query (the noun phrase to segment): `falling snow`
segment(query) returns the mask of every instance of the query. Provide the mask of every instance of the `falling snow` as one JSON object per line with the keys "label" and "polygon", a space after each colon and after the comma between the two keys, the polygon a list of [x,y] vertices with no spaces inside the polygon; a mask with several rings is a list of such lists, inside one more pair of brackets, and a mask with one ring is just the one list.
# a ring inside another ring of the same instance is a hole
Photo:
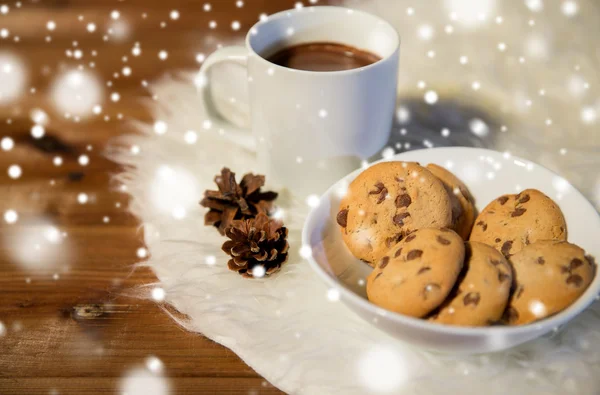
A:
{"label": "falling snow", "polygon": [[[586,129],[597,127],[600,104],[597,99],[595,68],[583,61],[575,62],[565,54],[564,61],[570,63],[570,71],[558,75],[559,65],[550,70],[544,80],[535,75],[536,67],[559,56],[548,22],[554,12],[564,25],[581,23],[588,11],[583,2],[574,1],[524,0],[518,2],[523,16],[519,20],[499,9],[500,1],[442,0],[436,10],[444,17],[436,20],[422,4],[404,4],[398,13],[402,18],[411,55],[438,72],[448,63],[448,73],[461,72],[454,82],[478,104],[493,100],[497,87],[486,75],[492,65],[498,69],[514,67],[510,72],[522,77],[522,82],[498,80],[519,92],[519,98],[509,104],[492,102],[492,111],[498,110],[499,122],[508,124],[500,127],[486,117],[466,119],[466,125],[436,125],[426,134],[413,127],[421,115],[418,109],[402,105],[397,108],[395,116],[402,128],[394,130],[394,136],[403,139],[379,151],[382,158],[391,159],[398,150],[434,146],[442,141],[453,145],[463,132],[486,142],[497,136],[508,140],[532,125],[549,140],[548,149],[557,159],[566,160],[579,156],[577,149],[558,148],[557,143],[569,145],[570,134],[555,135],[567,129],[578,142]],[[106,13],[91,22],[92,15],[78,16],[77,30],[89,38],[75,42],[64,36],[72,27],[72,22],[57,16],[39,21],[40,42],[66,42],[58,55],[74,69],[27,63],[14,53],[0,50],[0,105],[12,103],[30,95],[40,103],[44,86],[29,86],[38,80],[38,72],[50,77],[48,104],[54,108],[52,124],[44,111],[31,113],[31,121],[25,127],[33,139],[42,139],[52,132],[53,122],[83,122],[85,116],[94,114],[92,121],[117,121],[129,116],[122,106],[131,100],[122,84],[129,83],[148,88],[148,82],[137,78],[146,72],[139,62],[144,41],[133,43],[126,40],[138,22],[151,23],[156,31],[167,32],[190,18],[191,14],[168,8],[160,15],[137,13],[135,25],[124,8]],[[166,216],[165,221],[181,220],[198,214],[197,200],[203,189],[195,173],[167,162],[155,164],[150,195],[151,208]],[[398,392],[410,369],[404,355],[391,347],[371,349],[356,357],[356,374],[365,387],[365,393]],[[402,85],[410,88],[432,118],[451,100],[452,89],[426,69],[415,71],[416,67],[407,60]],[[165,366],[157,356],[151,355],[140,361],[141,367],[125,373],[120,391],[131,395],[168,393],[168,381],[161,376]],[[156,120],[151,126],[154,137],[195,146],[186,149],[200,150],[203,136],[220,130],[209,121],[181,124]],[[199,28],[207,35],[221,35],[230,29],[235,37],[241,37],[247,28],[238,11],[227,17],[213,11],[212,4],[200,2],[198,11],[210,13]],[[121,41],[125,43],[106,79],[94,70],[108,60],[103,48],[86,45],[87,39],[111,43]],[[45,163],[68,170],[73,166],[92,166],[88,155],[78,153],[74,155],[48,156]],[[166,66],[176,59],[173,47],[146,47],[148,59]],[[499,179],[502,164],[487,163],[493,170],[465,169],[465,181],[476,178]],[[184,54],[188,60],[203,64],[212,50],[223,45],[213,40],[208,48],[196,47]],[[23,148],[21,138],[15,140],[6,133],[0,140],[0,147],[9,158]],[[23,175],[28,176],[30,168],[23,163],[13,163],[4,170],[17,184]],[[308,117],[314,122],[329,125],[333,118],[326,108],[313,107]],[[56,226],[44,227],[42,236],[48,244],[63,243],[63,235]],[[556,177],[551,185],[561,197],[573,190],[566,178]],[[17,27],[1,26],[0,38],[16,42],[21,40]],[[567,98],[570,110],[560,114],[551,111],[555,98]],[[217,271],[223,260],[213,255],[200,255],[199,260]],[[78,203],[91,205],[97,201],[94,194],[71,192]],[[3,208],[5,224],[15,224],[20,220],[16,209]],[[163,302],[167,292],[161,287],[148,288],[151,299]],[[0,4],[0,14],[12,16],[22,4]],[[544,316],[546,309],[542,302],[532,301],[529,307],[533,315]],[[469,42],[479,33],[486,41],[487,53]],[[311,158],[294,154],[289,159],[305,169]],[[512,39],[510,29],[519,24],[528,30],[517,40]],[[340,290],[332,288],[326,291],[325,298],[333,303],[340,299]],[[566,377],[561,385],[567,391],[576,392],[578,383]],[[305,202],[308,207],[317,207],[320,202],[319,195],[306,196]],[[45,280],[66,278],[66,273],[58,269],[47,274]],[[468,364],[459,364],[456,371],[465,375],[476,373]],[[151,253],[144,247],[132,250],[139,259],[146,259]],[[313,255],[310,246],[301,246],[299,253],[306,260]],[[600,179],[589,196],[600,202]],[[126,149],[132,155],[140,155],[142,148],[135,143]],[[265,276],[264,267],[259,265],[252,270],[253,277]],[[250,2],[229,0],[238,8],[250,8]],[[95,221],[107,224],[112,218],[96,213]],[[296,9],[316,4],[317,0],[294,3]],[[289,37],[299,34],[291,25],[283,30]],[[294,213],[280,209],[273,216],[280,218]],[[533,164],[521,161],[523,170],[533,171]],[[0,337],[7,334],[6,324],[0,321]],[[28,243],[30,250],[43,250],[43,245]],[[261,22],[268,19],[267,14],[255,12]],[[591,346],[583,338],[579,343],[583,348]],[[113,200],[110,204],[120,209],[122,203]],[[339,191],[340,196],[347,194],[347,185]],[[274,75],[276,69],[268,68],[267,75]],[[444,165],[451,169],[456,164],[449,162]],[[512,154],[505,152],[504,157],[512,160]],[[49,185],[61,185],[58,178]],[[366,281],[359,279],[357,283],[363,287]],[[296,338],[300,338],[300,332],[291,332]],[[470,45],[456,45],[457,40]],[[144,154],[151,153],[144,144]],[[579,43],[573,40],[573,51]],[[22,35],[23,43],[30,38]]]}
{"label": "falling snow", "polygon": [[16,211],[14,210],[6,210],[4,214],[4,218],[5,222],[9,224],[13,224],[17,222],[18,218],[18,215]]}
{"label": "falling snow", "polygon": [[424,96],[424,99],[426,103],[431,105],[435,104],[438,100],[438,94],[434,91],[430,90],[426,92]]}

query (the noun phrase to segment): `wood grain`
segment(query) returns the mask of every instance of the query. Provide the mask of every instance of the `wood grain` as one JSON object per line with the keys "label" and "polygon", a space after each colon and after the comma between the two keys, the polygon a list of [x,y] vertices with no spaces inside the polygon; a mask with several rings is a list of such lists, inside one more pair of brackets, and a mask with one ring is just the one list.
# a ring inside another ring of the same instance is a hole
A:
{"label": "wood grain", "polygon": [[[114,0],[23,0],[20,9],[11,2],[9,14],[0,16],[0,27],[10,30],[10,38],[0,41],[0,51],[10,51],[21,58],[29,71],[28,91],[15,103],[0,107],[0,137],[11,137],[15,143],[13,150],[0,152],[0,214],[11,208],[20,214],[17,224],[0,224],[0,394],[83,394],[116,393],[128,371],[143,366],[148,357],[157,356],[164,363],[164,375],[173,393],[206,394],[267,394],[280,393],[230,351],[197,334],[188,333],[177,326],[156,304],[129,296],[132,290],[157,281],[148,269],[133,270],[137,249],[142,246],[137,220],[127,213],[128,196],[118,191],[110,176],[120,171],[119,166],[103,157],[102,150],[112,138],[131,131],[124,121],[130,119],[150,121],[151,116],[140,101],[150,95],[141,81],[151,81],[172,70],[198,68],[197,53],[210,54],[219,44],[226,45],[239,39],[261,14],[294,7],[295,0],[245,0],[242,8],[236,7],[234,0],[213,0],[211,12],[204,12],[202,1]],[[106,87],[103,113],[77,122],[54,109],[48,94],[53,79],[62,71],[82,64],[95,72]],[[16,252],[32,255],[35,242],[16,243],[19,237],[38,231],[43,224],[51,224],[66,233],[65,245],[50,259],[43,255],[26,265]],[[36,108],[44,109],[50,119],[43,139],[32,139],[30,111]],[[103,38],[111,24],[110,13],[117,9],[131,32],[125,39]],[[5,169],[17,163],[24,173],[16,180],[9,177]],[[66,49],[84,51],[81,60],[66,56]],[[111,92],[118,92],[122,98],[116,104],[106,99]],[[81,166],[77,158],[84,153],[90,157],[89,165]],[[132,57],[131,50],[138,41],[143,55]],[[77,195],[85,192],[89,198],[87,204],[78,204]],[[132,76],[116,75],[126,65],[132,68]],[[178,21],[169,20],[169,12],[175,8],[180,14]],[[90,34],[85,28],[88,22],[96,23],[97,31]],[[239,32],[229,28],[233,19],[242,23]],[[163,61],[157,57],[160,50],[168,50],[168,59]],[[57,27],[53,32],[46,29],[47,21],[54,21]],[[62,157],[62,165],[54,166],[53,158]],[[210,20],[217,20],[217,29],[209,29]]]}

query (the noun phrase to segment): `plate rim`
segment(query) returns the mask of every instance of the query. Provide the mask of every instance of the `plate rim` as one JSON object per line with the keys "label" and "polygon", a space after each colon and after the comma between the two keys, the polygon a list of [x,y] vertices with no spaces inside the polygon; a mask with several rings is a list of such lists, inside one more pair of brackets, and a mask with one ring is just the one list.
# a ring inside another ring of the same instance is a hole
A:
{"label": "plate rim", "polygon": [[[535,333],[545,330],[549,331],[566,323],[581,313],[593,303],[600,294],[600,278],[597,267],[594,278],[584,293],[571,306],[552,316],[529,324],[514,326],[497,326],[475,327],[440,324],[419,318],[412,317],[381,308],[350,290],[326,273],[310,254],[305,259],[322,280],[331,287],[336,288],[341,294],[341,299],[345,304],[354,303],[375,315],[384,316],[392,321],[397,325],[408,326],[413,328],[441,334],[449,334],[463,336],[486,335],[523,335]],[[311,209],[306,218],[302,230],[302,246],[308,246],[312,249],[309,240],[309,224],[314,221],[313,217],[324,199],[328,197],[341,182],[356,178],[365,168],[359,168],[342,177],[328,188],[319,198],[319,204]],[[409,151],[396,154],[394,156],[369,163],[369,167],[378,163],[392,161],[404,161],[403,156],[412,155],[427,151],[465,151],[478,152],[482,155],[504,155],[499,151],[475,147],[436,147]],[[590,201],[574,186],[569,182],[572,189],[579,199],[585,202],[585,209],[591,209],[595,214],[598,230],[600,230],[600,215]],[[562,177],[553,171],[535,162],[511,154],[510,159],[531,163],[554,176]],[[370,321],[364,320],[375,326]]]}

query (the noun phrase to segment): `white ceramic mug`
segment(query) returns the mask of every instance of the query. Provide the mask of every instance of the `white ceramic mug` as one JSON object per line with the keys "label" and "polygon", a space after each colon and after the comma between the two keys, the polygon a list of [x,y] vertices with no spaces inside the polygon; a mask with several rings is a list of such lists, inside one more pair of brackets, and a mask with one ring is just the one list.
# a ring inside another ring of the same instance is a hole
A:
{"label": "white ceramic mug", "polygon": [[[261,170],[267,174],[270,183],[288,188],[301,200],[311,194],[319,194],[341,177],[359,166],[361,161],[374,154],[385,145],[389,137],[395,108],[400,42],[397,32],[389,23],[368,13],[339,7],[319,6],[279,12],[256,24],[247,34],[245,47],[226,47],[218,50],[206,59],[200,71],[201,81],[210,82],[207,72],[217,63],[234,62],[247,67],[252,131],[239,130],[218,115],[209,94],[208,83],[201,84],[205,98],[205,109],[213,124],[240,143],[257,150]],[[365,67],[343,71],[319,72],[298,70],[277,65],[264,58],[283,48],[309,42],[335,42],[376,54],[382,59]]]}

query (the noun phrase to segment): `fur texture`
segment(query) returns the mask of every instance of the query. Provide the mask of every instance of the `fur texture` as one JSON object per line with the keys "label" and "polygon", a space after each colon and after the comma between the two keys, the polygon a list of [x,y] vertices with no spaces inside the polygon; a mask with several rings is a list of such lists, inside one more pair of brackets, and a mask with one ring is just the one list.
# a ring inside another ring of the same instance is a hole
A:
{"label": "fur texture", "polygon": [[[203,226],[203,210],[197,203],[205,189],[213,187],[213,178],[225,164],[240,175],[256,168],[255,154],[237,146],[215,128],[205,128],[200,96],[193,85],[193,74],[183,73],[158,80],[151,88],[158,100],[149,104],[157,119],[169,125],[166,133],[158,136],[151,125],[138,124],[140,135],[123,137],[108,154],[127,169],[116,177],[134,197],[129,208],[142,221],[150,258],[145,264],[153,269],[166,293],[165,301],[187,317],[171,316],[187,330],[198,332],[231,349],[272,384],[291,394],[359,394],[383,392],[409,394],[573,394],[591,395],[600,393],[600,306],[598,302],[559,331],[509,351],[486,355],[460,357],[431,354],[398,342],[357,317],[341,303],[327,301],[327,289],[299,256],[301,226],[308,207],[290,197],[283,199],[283,218],[290,232],[291,257],[281,272],[269,279],[246,280],[226,269],[227,256],[219,249],[224,240],[214,228]],[[596,108],[598,65],[595,50],[599,14],[593,2],[579,1],[579,13],[571,19],[561,14],[558,2],[544,3],[545,10],[535,13],[519,2],[483,2],[493,4],[484,24],[463,26],[449,18],[447,5],[461,1],[412,2],[381,0],[348,4],[383,15],[396,25],[403,39],[400,78],[401,105],[421,100],[426,89],[435,89],[441,98],[438,105],[424,107],[424,115],[415,106],[409,120],[401,116],[399,128],[408,128],[407,134],[395,134],[403,150],[407,141],[422,143],[425,137],[434,145],[447,145],[471,141],[471,114],[480,113],[489,126],[489,134],[476,136],[474,144],[491,146],[533,159],[562,173],[591,198],[596,197],[600,142],[593,124],[582,122],[582,108]],[[241,103],[245,97],[243,74],[231,73],[212,89],[222,109],[242,125],[247,122],[247,107],[228,105],[232,90]],[[535,55],[528,56],[524,44],[532,33],[539,34],[550,48],[529,48]],[[434,36],[429,40],[418,39],[419,26],[426,23],[434,27]],[[576,89],[571,76],[578,75],[589,84],[589,88]],[[440,136],[440,128],[455,121],[450,138]],[[421,79],[428,87],[421,92],[416,85]],[[506,42],[506,52],[497,50],[498,42]],[[444,33],[444,25],[453,25],[453,34]],[[465,66],[458,61],[463,54],[470,59]],[[472,90],[473,80],[480,82],[480,90]],[[194,144],[189,130],[195,130],[197,138]],[[436,51],[433,60],[425,54],[430,50]],[[495,23],[495,16],[503,16],[502,24]],[[413,15],[407,15],[407,7],[414,6]],[[528,20],[535,19],[535,29],[528,25]],[[549,117],[553,125],[544,124]]]}

